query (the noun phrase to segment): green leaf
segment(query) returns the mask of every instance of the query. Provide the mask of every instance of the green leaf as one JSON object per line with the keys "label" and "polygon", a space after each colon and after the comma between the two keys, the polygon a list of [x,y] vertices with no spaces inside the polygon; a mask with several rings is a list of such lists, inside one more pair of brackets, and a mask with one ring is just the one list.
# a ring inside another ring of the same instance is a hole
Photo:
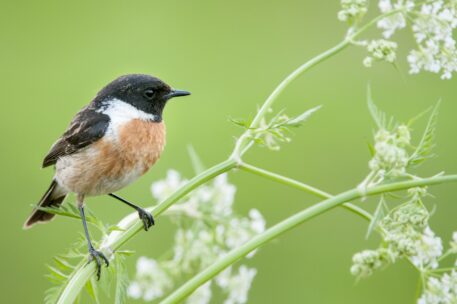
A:
{"label": "green leaf", "polygon": [[[286,109],[282,109],[271,118],[269,123],[268,124],[268,128],[266,129],[273,129],[283,124],[288,120],[284,113]],[[286,119],[283,119],[283,117],[286,117]],[[260,129],[262,129],[261,127]]]}
{"label": "green leaf", "polygon": [[412,126],[417,121],[434,108],[432,107],[430,107],[425,110],[421,112],[409,120],[407,124],[408,127]]}
{"label": "green leaf", "polygon": [[76,214],[67,208],[65,208],[65,204],[60,207],[61,208],[55,207],[46,207],[36,206],[37,209],[49,213],[72,218],[80,219],[80,218],[79,214]]}
{"label": "green leaf", "polygon": [[384,218],[385,214],[386,206],[384,196],[382,195],[380,200],[375,211],[371,220],[367,231],[366,238],[368,239],[371,234],[376,228],[381,220]]}
{"label": "green leaf", "polygon": [[68,275],[67,275],[60,270],[52,266],[48,265],[46,265],[46,266],[50,272],[47,276],[49,279],[55,282],[57,281],[64,280],[68,278]]}
{"label": "green leaf", "polygon": [[85,245],[85,238],[80,236],[67,253],[63,254],[53,257],[54,265],[47,265],[49,272],[46,276],[53,285],[52,287],[45,291],[45,295],[44,302],[47,304],[55,304],[60,296],[63,289],[71,278],[72,272],[75,268],[88,262],[81,262],[75,267],[70,261],[76,258],[79,260],[83,257],[87,257],[87,255],[80,252],[80,248]]}
{"label": "green leaf", "polygon": [[[86,207],[85,206],[86,212],[86,219],[87,223],[89,223],[93,225],[100,231],[105,234],[109,233],[107,231],[107,229],[108,229],[102,221],[98,219],[92,210]],[[73,206],[77,210],[79,211],[80,210]]]}
{"label": "green leaf", "polygon": [[246,129],[248,129],[250,124],[247,121],[243,119],[239,119],[229,118],[230,119],[228,120],[236,125]]}
{"label": "green leaf", "polygon": [[61,286],[55,286],[50,288],[45,291],[44,303],[47,304],[55,304],[57,301],[59,297],[61,290]]}
{"label": "green leaf", "polygon": [[124,229],[116,225],[111,225],[107,227],[106,230],[109,233],[115,231],[126,231],[126,229]]}
{"label": "green leaf", "polygon": [[260,127],[253,130],[253,137],[251,133],[251,139],[257,144],[268,148],[272,150],[279,150],[280,147],[279,142],[290,142],[290,138],[287,136],[293,134],[290,129],[290,127],[298,127],[316,111],[322,107],[318,106],[313,108],[306,111],[299,116],[292,118],[288,118],[284,113],[284,109],[275,114],[271,119],[268,124],[264,124]]}
{"label": "green leaf", "polygon": [[199,156],[195,150],[192,145],[188,145],[188,151],[195,174],[197,175],[204,171],[205,169],[205,167]]}
{"label": "green leaf", "polygon": [[265,142],[263,138],[255,137],[257,138],[253,138],[254,142],[259,145],[261,146],[265,146]]}
{"label": "green leaf", "polygon": [[[86,222],[96,228],[105,235],[109,233],[109,228],[110,230],[111,226],[105,226],[105,224],[99,219],[96,216],[89,208],[85,207],[86,215]],[[64,203],[55,213],[55,214],[62,215],[66,215],[75,218],[81,219],[79,215],[79,209],[73,204],[70,203],[66,204]]]}
{"label": "green leaf", "polygon": [[[48,207],[34,206],[39,210],[41,210],[49,213],[76,219],[80,219],[80,212],[78,208],[74,204],[70,203],[65,203],[58,207]],[[98,228],[100,231],[105,232],[105,228],[103,224],[94,214],[90,209],[86,207],[87,214],[86,215],[86,221],[91,224]]]}
{"label": "green leaf", "polygon": [[116,269],[115,296],[115,304],[121,304],[125,303],[126,299],[127,292],[127,288],[129,284],[129,281],[127,269],[125,263],[125,256],[123,255],[116,255],[114,261]]}
{"label": "green leaf", "polygon": [[128,250],[117,250],[116,253],[117,254],[128,256],[130,256],[136,253],[134,252],[136,251]]}
{"label": "green leaf", "polygon": [[371,158],[372,157],[374,157],[376,153],[376,151],[372,143],[369,142],[367,143]]}
{"label": "green leaf", "polygon": [[376,124],[378,129],[387,129],[386,116],[386,114],[380,110],[378,108],[375,104],[372,98],[371,87],[372,86],[368,85],[367,90],[367,98],[368,108],[371,115],[373,119]]}
{"label": "green leaf", "polygon": [[86,283],[86,289],[89,295],[94,301],[96,304],[100,304],[100,301],[98,288],[95,276],[92,276],[90,280]]}
{"label": "green leaf", "polygon": [[117,270],[117,268],[116,268],[113,260],[110,261],[110,265],[109,267],[105,267],[103,268],[101,277],[99,281],[97,281],[99,289],[101,289],[104,294],[111,298],[112,292],[112,287],[115,277]]}
{"label": "green leaf", "polygon": [[422,137],[419,144],[416,149],[411,156],[408,163],[409,166],[417,166],[423,162],[427,159],[433,156],[432,151],[435,145],[434,140],[435,142],[435,137],[438,114],[439,114],[440,100],[435,106],[432,111]]}
{"label": "green leaf", "polygon": [[53,259],[59,269],[65,270],[74,269],[75,267],[70,263],[62,256],[54,256]]}
{"label": "green leaf", "polygon": [[286,125],[294,127],[298,127],[302,125],[310,116],[322,107],[320,104],[319,106],[312,108],[306,111],[300,115],[288,120],[286,124]]}

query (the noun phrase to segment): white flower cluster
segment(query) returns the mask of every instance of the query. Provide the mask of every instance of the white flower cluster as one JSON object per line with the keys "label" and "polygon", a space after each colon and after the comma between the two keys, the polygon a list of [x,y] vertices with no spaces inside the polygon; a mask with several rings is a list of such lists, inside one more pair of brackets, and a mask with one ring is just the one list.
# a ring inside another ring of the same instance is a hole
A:
{"label": "white flower cluster", "polygon": [[395,209],[385,218],[381,221],[380,226],[385,233],[384,239],[389,249],[398,257],[407,257],[414,265],[420,269],[425,269],[427,268],[434,269],[438,267],[438,258],[443,254],[443,248],[441,239],[435,235],[428,225],[429,213],[419,200],[414,200]]}
{"label": "white flower cluster", "polygon": [[408,127],[405,125],[400,125],[392,131],[388,131],[384,129],[380,129],[375,135],[375,143],[374,147],[375,153],[373,157],[369,162],[369,166],[370,170],[377,173],[377,174],[381,181],[386,176],[395,177],[405,174],[409,159],[408,153],[406,149],[410,144],[411,136]]}
{"label": "white flower cluster", "polygon": [[410,68],[410,73],[414,74],[418,73],[422,70],[435,73],[441,73],[441,79],[450,79],[453,72],[457,71],[457,52],[453,35],[453,31],[457,26],[457,2],[453,0],[446,0],[425,1],[420,4],[416,4],[412,1],[397,0],[393,5],[391,0],[380,0],[379,5],[381,12],[386,13],[399,8],[399,12],[383,19],[378,22],[378,27],[384,30],[383,35],[387,38],[392,36],[396,30],[406,27],[406,19],[410,20],[412,24],[411,26],[417,45],[417,49],[412,49],[407,57]]}
{"label": "white flower cluster", "polygon": [[419,304],[450,304],[457,303],[457,271],[451,271],[450,274],[446,273],[440,278],[434,277],[430,277],[427,282],[425,287],[424,292],[417,302]]}
{"label": "white flower cluster", "polygon": [[[265,220],[259,211],[255,209],[250,210],[248,217],[240,217],[234,214],[232,207],[236,190],[235,186],[228,183],[226,175],[220,175],[210,184],[201,186],[169,209],[169,214],[179,227],[175,236],[172,258],[164,260],[150,259],[143,257],[138,260],[136,277],[131,283],[127,294],[134,299],[143,298],[146,302],[162,297],[174,287],[176,282],[203,269],[232,249],[238,247],[265,230]],[[209,303],[212,295],[212,286],[216,285],[227,295],[226,304],[245,303],[247,299],[247,295],[256,273],[255,269],[241,265],[236,273],[231,267],[217,276],[213,283],[209,282],[198,289],[188,298],[186,303],[196,303],[200,304]],[[181,185],[186,182],[177,171],[170,170],[165,180],[159,181],[152,185],[152,194],[156,200],[163,200],[176,190]],[[248,257],[252,257],[256,252],[252,252]]]}
{"label": "white flower cluster", "polygon": [[341,0],[341,4],[342,10],[339,11],[337,16],[340,21],[347,21],[351,23],[353,23],[359,20],[366,14],[367,10],[368,1],[366,0]]}
{"label": "white flower cluster", "polygon": [[366,67],[371,67],[374,60],[381,61],[385,61],[390,63],[394,63],[396,59],[396,55],[397,43],[382,39],[377,40],[373,40],[367,44],[367,49],[370,55],[365,58],[363,62]]}
{"label": "white flower cluster", "polygon": [[[406,27],[407,23],[410,23],[412,31],[417,47],[409,52],[407,58],[410,68],[409,73],[414,74],[424,71],[441,74],[441,79],[451,79],[452,73],[457,71],[457,52],[455,39],[453,37],[453,32],[457,25],[457,1],[453,0],[430,0],[424,1],[402,0],[380,0],[378,4],[381,14],[388,15],[377,22],[378,28],[382,30],[383,35],[386,39],[392,37],[395,32]],[[365,14],[367,10],[365,1],[341,1],[342,8],[337,17],[342,21],[348,21],[351,25],[353,20],[359,21]],[[390,56],[388,62],[393,62],[395,59],[395,51],[396,47],[389,49]],[[370,56],[364,59],[364,65],[370,67],[375,56]],[[370,53],[369,44],[363,42],[354,44],[366,46]],[[354,27],[352,27],[349,33],[354,33]],[[381,60],[385,60],[384,56]]]}
{"label": "white flower cluster", "polygon": [[352,275],[358,278],[365,278],[371,276],[373,273],[375,271],[383,268],[389,264],[394,262],[395,258],[390,251],[385,248],[380,248],[376,250],[365,250],[355,254],[352,259],[353,263],[350,270]]}
{"label": "white flower cluster", "polygon": [[[441,270],[441,277],[437,275],[437,273],[429,276],[424,287],[424,291],[418,301],[418,304],[450,304],[457,303],[457,261],[456,259],[455,266],[452,270],[443,273]],[[443,255],[444,256],[452,254],[457,254],[457,232],[454,232],[453,235],[448,252]]]}
{"label": "white flower cluster", "polygon": [[216,277],[216,283],[224,290],[229,290],[228,298],[225,300],[224,304],[228,304],[247,303],[247,295],[253,280],[258,270],[251,268],[249,268],[243,265],[240,265],[238,274],[232,274],[232,268],[230,267],[228,268]]}
{"label": "white flower cluster", "polygon": [[411,51],[407,58],[410,65],[410,73],[417,73],[421,70],[437,73],[441,73],[441,79],[450,79],[453,72],[457,71],[457,56],[456,43],[452,35],[453,31],[457,26],[457,1],[435,1],[432,3],[426,3],[421,6],[421,10],[417,12],[412,27],[416,41],[419,49]]}
{"label": "white flower cluster", "polygon": [[406,27],[406,13],[410,12],[415,6],[414,1],[410,0],[399,0],[395,1],[387,0],[380,0],[378,5],[381,12],[384,13],[389,13],[395,10],[399,10],[399,12],[390,16],[384,18],[377,22],[377,27],[383,30],[383,35],[385,38],[389,38],[398,30],[402,29]]}
{"label": "white flower cluster", "polygon": [[208,280],[208,282],[204,284],[190,295],[187,300],[187,303],[191,303],[206,304],[210,302],[212,294],[211,287],[212,282]]}
{"label": "white flower cluster", "polygon": [[[450,242],[451,247],[450,249],[452,253],[457,254],[457,232],[454,232],[453,235],[451,243]],[[455,265],[457,266],[457,261],[456,259]]]}
{"label": "white flower cluster", "polygon": [[167,270],[161,266],[158,262],[153,259],[149,259],[145,257],[140,257],[137,262],[136,269],[136,280],[129,285],[127,292],[130,297],[137,299],[142,298],[146,301],[151,301],[157,298],[164,296],[164,292],[173,287],[173,282]]}
{"label": "white flower cluster", "polygon": [[418,238],[415,243],[415,255],[411,256],[411,260],[416,267],[422,268],[429,267],[433,269],[438,268],[438,258],[442,255],[443,251],[443,247],[442,242],[440,237],[436,236],[430,227],[426,227],[422,234]]}
{"label": "white flower cluster", "polygon": [[443,254],[443,248],[441,239],[435,235],[428,225],[429,213],[422,204],[419,198],[415,195],[412,200],[394,209],[384,218],[378,224],[384,240],[381,247],[376,250],[366,250],[354,255],[351,269],[351,273],[358,277],[366,277],[372,274],[374,271],[393,263],[400,258],[408,258],[419,270],[424,271],[438,268],[438,260]]}

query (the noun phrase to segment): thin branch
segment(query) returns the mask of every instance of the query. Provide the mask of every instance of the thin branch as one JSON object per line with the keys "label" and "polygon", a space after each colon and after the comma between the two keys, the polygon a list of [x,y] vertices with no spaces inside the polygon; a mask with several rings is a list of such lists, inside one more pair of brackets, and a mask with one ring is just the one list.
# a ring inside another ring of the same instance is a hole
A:
{"label": "thin branch", "polygon": [[[180,188],[169,197],[153,208],[149,210],[156,218],[176,202],[183,197],[199,186],[219,175],[230,170],[235,167],[235,162],[232,160],[227,160],[208,169],[196,176]],[[71,274],[71,278],[68,282],[58,300],[57,304],[72,304],[86,283],[95,272],[95,263],[84,263],[79,265],[75,271]],[[105,243],[106,248],[100,248],[107,257],[112,258],[113,256],[113,252],[120,248],[122,245],[142,230],[142,222],[136,218],[132,225],[122,232],[118,231],[114,231],[108,238],[109,241]]]}
{"label": "thin branch", "polygon": [[347,35],[343,40],[336,45],[321,53],[306,62],[300,66],[285,78],[280,83],[269,96],[257,113],[248,129],[240,136],[236,143],[235,148],[231,156],[232,159],[239,161],[242,155],[246,151],[245,147],[252,142],[252,130],[258,127],[270,108],[280,95],[290,84],[292,82],[301,75],[316,65],[338,53],[354,42],[357,37],[358,37],[380,20],[386,17],[402,12],[403,8],[392,10],[383,14],[379,15],[368,22],[359,29],[351,34]]}
{"label": "thin branch", "polygon": [[453,182],[457,182],[457,175],[448,175],[443,176],[384,184],[372,187],[363,193],[356,188],[327,199],[287,218],[279,223],[253,238],[238,248],[234,249],[188,281],[161,302],[162,304],[173,303],[177,303],[183,300],[195,290],[206,282],[210,280],[224,269],[254,250],[310,219],[346,202],[367,196],[375,195],[383,193],[403,190],[415,187],[428,186],[445,183]]}
{"label": "thin branch", "polygon": [[[323,198],[330,198],[334,196],[326,192],[314,187],[293,179],[271,172],[261,168],[256,167],[246,163],[239,164],[239,168],[243,170],[269,179],[295,188],[314,195]],[[350,203],[343,203],[342,207],[360,216],[369,221],[372,219],[372,215],[368,212],[362,208]]]}
{"label": "thin branch", "polygon": [[[239,138],[229,159],[216,165],[196,176],[165,200],[155,207],[152,211],[153,215],[157,217],[181,198],[202,184],[223,173],[231,170],[239,163],[241,163],[241,157],[252,145],[251,134],[251,130],[247,129]],[[395,10],[391,12],[378,16],[355,33],[347,37],[342,41],[333,47],[309,60],[283,80],[267,99],[253,120],[251,127],[257,127],[260,122],[276,99],[292,81],[312,67],[338,53],[351,43],[353,39],[359,35],[369,27],[374,24],[380,18],[392,14]],[[77,269],[71,274],[71,278],[65,287],[58,301],[58,304],[68,304],[73,303],[86,283],[95,272],[95,263],[86,264],[83,260]],[[141,222],[137,220],[125,231],[121,232],[115,231],[115,236],[107,248],[102,249],[105,254],[111,257],[113,256],[113,252],[138,233],[142,228]],[[356,213],[363,214],[356,210],[354,210]]]}
{"label": "thin branch", "polygon": [[237,141],[233,152],[231,158],[239,160],[243,152],[247,151],[244,149],[251,141],[252,129],[256,129],[268,111],[279,96],[292,81],[314,66],[336,54],[342,50],[350,44],[350,39],[345,39],[333,47],[314,57],[299,67],[285,78],[275,89],[270,95],[257,113],[250,126],[240,137]]}

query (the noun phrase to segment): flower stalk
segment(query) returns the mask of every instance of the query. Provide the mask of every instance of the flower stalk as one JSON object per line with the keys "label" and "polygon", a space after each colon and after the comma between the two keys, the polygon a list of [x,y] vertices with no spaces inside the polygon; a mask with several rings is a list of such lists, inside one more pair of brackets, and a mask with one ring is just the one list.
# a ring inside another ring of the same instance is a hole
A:
{"label": "flower stalk", "polygon": [[250,252],[310,219],[346,202],[365,197],[390,192],[405,190],[414,187],[428,186],[452,182],[457,182],[457,175],[446,175],[441,176],[416,180],[397,182],[379,185],[370,188],[364,193],[356,188],[340,194],[325,200],[289,217],[255,237],[243,245],[231,251],[216,262],[189,280],[178,289],[161,302],[164,304],[178,303],[184,299],[200,286],[215,276],[227,267],[246,255]]}
{"label": "flower stalk", "polygon": [[[242,257],[244,252],[248,252],[266,242],[272,238],[294,227],[305,220],[321,213],[335,206],[342,204],[346,208],[370,220],[370,215],[362,209],[353,205],[345,203],[362,195],[356,189],[332,198],[329,194],[315,188],[287,178],[244,164],[241,159],[242,155],[253,145],[253,129],[258,128],[261,122],[273,104],[284,90],[298,77],[313,67],[337,54],[352,43],[355,39],[378,21],[385,17],[399,12],[399,10],[392,10],[375,18],[357,30],[350,33],[341,42],[311,59],[299,67],[285,78],[274,90],[266,100],[256,115],[250,126],[239,138],[229,159],[218,164],[206,170],[192,179],[180,188],[168,198],[150,210],[154,217],[158,217],[171,206],[187,194],[201,185],[219,175],[238,167],[242,169],[300,189],[309,193],[328,199],[319,204],[315,205],[275,226],[268,230],[268,234],[263,234],[226,256],[222,261],[231,261],[233,257],[237,258]],[[74,302],[84,286],[95,272],[95,264],[82,261],[71,275],[61,294],[57,303],[62,304],[69,304]],[[123,232],[115,231],[104,243],[104,248],[100,248],[108,257],[113,258],[113,253],[143,229],[140,221],[136,220]],[[184,291],[180,289],[169,299],[180,298],[188,294],[198,286],[202,273],[197,278],[187,283]],[[218,272],[224,268],[216,268],[229,264],[218,262],[216,266],[203,274],[206,279],[213,269]],[[370,190],[370,194],[375,194],[373,189],[382,189],[382,185]],[[445,177],[436,177],[440,182]],[[430,180],[413,181],[419,183]],[[395,185],[402,185],[400,182]]]}
{"label": "flower stalk", "polygon": [[[245,163],[239,164],[239,168],[247,172],[261,176],[282,184],[298,189],[324,199],[333,197],[332,195],[319,189],[314,187],[290,178],[256,167]],[[371,221],[372,217],[370,213],[359,207],[353,204],[349,203],[343,203],[342,207],[356,214],[369,221]]]}
{"label": "flower stalk", "polygon": [[[181,198],[199,186],[219,175],[230,170],[235,167],[235,162],[232,160],[227,160],[216,165],[208,169],[196,176],[165,200],[153,208],[148,209],[150,210],[154,217],[158,217],[171,206]],[[81,262],[76,271],[72,274],[57,303],[60,304],[70,304],[74,302],[82,289],[90,278],[95,272],[96,268],[94,263]],[[111,238],[108,236],[108,242],[105,242],[104,248],[100,248],[109,259],[113,258],[113,253],[129,240],[142,230],[142,226],[141,221],[135,220],[131,226],[124,231],[120,233],[117,231],[111,232],[115,237]]]}

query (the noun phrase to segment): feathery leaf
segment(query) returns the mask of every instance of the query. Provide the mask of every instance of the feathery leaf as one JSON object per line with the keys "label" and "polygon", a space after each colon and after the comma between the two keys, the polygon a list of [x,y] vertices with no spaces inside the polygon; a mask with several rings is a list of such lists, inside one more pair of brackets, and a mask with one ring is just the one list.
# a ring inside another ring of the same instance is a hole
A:
{"label": "feathery leaf", "polygon": [[377,107],[374,102],[372,98],[371,87],[372,86],[368,85],[367,90],[367,100],[369,111],[373,119],[376,124],[378,129],[387,129],[386,116],[386,114]]}
{"label": "feathery leaf", "polygon": [[129,281],[127,269],[125,263],[125,257],[127,256],[123,255],[117,254],[114,262],[116,269],[115,295],[115,304],[122,304],[126,302],[127,290],[128,284],[129,286]]}
{"label": "feathery leaf", "polygon": [[199,156],[195,150],[192,145],[188,145],[188,151],[189,155],[195,174],[197,175],[205,170],[205,167]]}
{"label": "feathery leaf", "polygon": [[323,106],[319,105],[306,111],[303,113],[289,120],[288,119],[287,126],[298,127],[302,125],[309,117],[322,107]]}
{"label": "feathery leaf", "polygon": [[100,301],[98,288],[97,283],[95,277],[91,277],[91,279],[87,281],[86,286],[85,285],[88,294],[96,304],[100,304]]}
{"label": "feathery leaf", "polygon": [[366,236],[367,240],[371,234],[377,227],[380,221],[384,218],[385,214],[385,210],[387,210],[386,204],[385,202],[384,195],[382,195],[375,211],[369,225]]}
{"label": "feathery leaf", "polygon": [[423,162],[427,159],[433,156],[432,151],[435,145],[435,135],[438,115],[439,111],[439,107],[441,102],[439,101],[435,106],[432,111],[422,137],[419,144],[416,149],[411,156],[408,163],[409,166],[417,166]]}

